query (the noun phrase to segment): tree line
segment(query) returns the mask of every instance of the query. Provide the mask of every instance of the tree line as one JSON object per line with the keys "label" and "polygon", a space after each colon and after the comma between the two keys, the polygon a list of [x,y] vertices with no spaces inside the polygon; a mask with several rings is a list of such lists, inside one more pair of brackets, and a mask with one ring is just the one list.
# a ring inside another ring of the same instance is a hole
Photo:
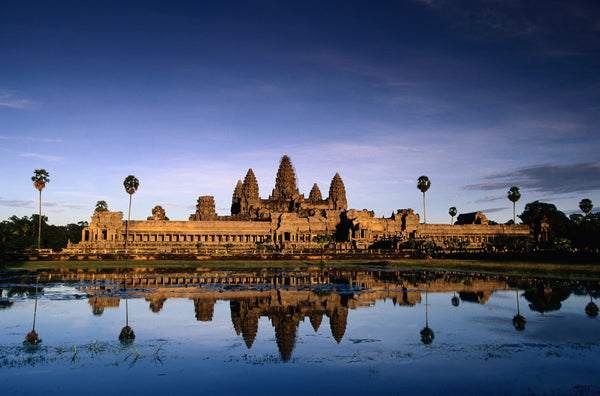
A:
{"label": "tree line", "polygon": [[[67,246],[69,240],[73,243],[78,243],[81,239],[83,227],[89,226],[87,222],[81,221],[76,224],[68,224],[64,226],[51,225],[47,223],[48,219],[46,216],[39,217],[36,213],[30,216],[19,217],[15,215],[0,223],[0,253],[3,254],[9,252],[20,252],[35,248],[38,246],[43,249],[51,249],[55,251],[59,251]],[[38,230],[41,224],[41,236]]]}
{"label": "tree line", "polygon": [[[593,207],[592,200],[585,198],[578,204],[584,215],[574,213],[568,217],[552,204],[536,201],[527,204],[522,214],[518,215],[523,224],[529,225],[533,230],[533,245],[538,248],[563,250],[574,249],[595,251],[600,249],[600,213],[591,213]],[[37,249],[41,248],[59,250],[67,246],[67,242],[78,243],[81,239],[81,230],[89,224],[84,221],[63,226],[48,225],[46,216],[42,216],[41,194],[46,185],[50,182],[49,173],[44,169],[36,169],[31,179],[35,188],[39,191],[39,214],[21,217],[14,216],[0,223],[0,254],[9,251],[21,251],[34,248],[37,242]],[[128,232],[128,225],[130,218],[132,196],[139,187],[139,181],[134,175],[128,175],[123,182],[124,189],[129,196],[129,207],[126,225],[126,235]],[[431,186],[431,181],[424,174],[417,179],[417,188],[423,193],[423,219],[426,224],[425,205],[425,193]],[[517,186],[512,186],[506,196],[513,204],[513,219],[506,224],[516,224],[516,213],[515,204],[522,196]],[[97,201],[95,212],[108,211],[108,206],[105,201]],[[457,213],[456,207],[451,207],[448,212],[451,217],[451,225]],[[505,241],[516,246],[517,241]],[[529,240],[523,243],[529,244]]]}

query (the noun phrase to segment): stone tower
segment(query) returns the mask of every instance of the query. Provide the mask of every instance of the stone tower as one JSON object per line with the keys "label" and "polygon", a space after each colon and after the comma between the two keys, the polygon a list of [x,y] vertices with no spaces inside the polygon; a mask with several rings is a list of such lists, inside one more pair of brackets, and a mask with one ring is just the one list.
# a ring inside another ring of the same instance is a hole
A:
{"label": "stone tower", "polygon": [[259,187],[255,176],[252,169],[250,168],[247,173],[244,180],[242,188],[242,211],[246,211],[252,208],[256,208],[260,202],[259,191]]}
{"label": "stone tower", "polygon": [[272,195],[269,199],[271,208],[276,211],[288,212],[297,210],[297,207],[304,201],[304,197],[299,194],[296,183],[296,178],[294,170],[288,155],[284,155],[281,160],[279,169],[277,173],[275,189],[273,191]]}
{"label": "stone tower", "polygon": [[217,220],[217,215],[215,209],[215,202],[213,196],[200,196],[198,199],[196,209],[196,213],[191,215],[190,216],[189,220],[194,221],[198,221]]}
{"label": "stone tower", "polygon": [[347,204],[345,186],[339,174],[340,173],[336,173],[332,180],[330,185],[329,196],[329,203],[330,209],[339,210],[347,210]]}
{"label": "stone tower", "polygon": [[271,197],[276,200],[281,199],[297,199],[299,193],[296,184],[296,178],[294,170],[289,157],[285,154],[281,160],[276,179],[276,185]]}
{"label": "stone tower", "polygon": [[309,200],[313,202],[317,202],[322,200],[322,195],[318,186],[317,183],[314,183],[309,195]]}
{"label": "stone tower", "polygon": [[241,180],[238,180],[238,181],[233,193],[231,209],[231,214],[234,215],[239,214],[241,211],[241,207],[242,193],[243,185]]}

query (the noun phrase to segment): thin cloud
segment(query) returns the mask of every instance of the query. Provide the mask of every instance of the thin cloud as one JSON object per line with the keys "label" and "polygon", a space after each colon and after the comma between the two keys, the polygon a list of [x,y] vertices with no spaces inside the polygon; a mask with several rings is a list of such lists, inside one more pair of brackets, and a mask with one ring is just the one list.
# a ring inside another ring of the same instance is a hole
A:
{"label": "thin cloud", "polygon": [[178,207],[192,210],[195,209],[195,205],[185,204],[173,202],[163,202],[158,204],[162,206],[167,206]]}
{"label": "thin cloud", "polygon": [[73,204],[67,204],[51,201],[44,201],[43,200],[42,205],[44,207],[57,208],[53,210],[62,209],[81,210],[89,210],[88,206],[83,205]]}
{"label": "thin cloud", "polygon": [[[31,200],[20,200],[0,199],[0,206],[3,206],[17,208],[37,208],[38,202]],[[42,201],[42,206],[48,208],[55,208],[77,210],[88,210],[88,207],[84,205],[72,204],[68,204],[51,201]]]}
{"label": "thin cloud", "polygon": [[29,99],[20,97],[9,91],[0,91],[0,107],[5,107],[15,109],[32,109],[36,107],[36,103]]}
{"label": "thin cloud", "polygon": [[12,200],[0,199],[0,206],[15,207],[34,207],[35,205],[35,201],[27,200]]}
{"label": "thin cloud", "polygon": [[342,53],[330,52],[325,53],[320,53],[298,54],[293,55],[305,61],[336,70],[369,78],[377,81],[384,86],[397,87],[413,87],[421,84],[405,76],[394,68],[371,64]]}
{"label": "thin cloud", "polygon": [[493,213],[500,212],[504,211],[508,209],[508,207],[497,207],[493,208],[489,208],[481,210],[484,214],[487,213]]}
{"label": "thin cloud", "polygon": [[33,153],[24,153],[19,155],[22,157],[33,158],[38,158],[46,161],[53,162],[57,162],[62,160],[64,158],[57,156],[48,155]]}
{"label": "thin cloud", "polygon": [[61,139],[55,139],[39,137],[25,136],[14,136],[0,135],[0,140],[5,140],[26,141],[42,142],[51,143],[60,143],[64,141]]}
{"label": "thin cloud", "polygon": [[504,196],[498,196],[490,194],[487,194],[484,198],[480,199],[474,201],[474,203],[488,203],[501,200],[508,199]]}
{"label": "thin cloud", "polygon": [[466,185],[461,188],[466,190],[474,190],[487,191],[511,188],[509,187],[515,185],[521,188],[525,188],[533,192],[558,194],[579,193],[595,191],[600,189],[600,163],[596,162],[584,162],[586,163],[566,164],[543,164],[520,168],[512,171],[495,174],[486,177],[486,179],[504,179],[504,181],[495,181]]}

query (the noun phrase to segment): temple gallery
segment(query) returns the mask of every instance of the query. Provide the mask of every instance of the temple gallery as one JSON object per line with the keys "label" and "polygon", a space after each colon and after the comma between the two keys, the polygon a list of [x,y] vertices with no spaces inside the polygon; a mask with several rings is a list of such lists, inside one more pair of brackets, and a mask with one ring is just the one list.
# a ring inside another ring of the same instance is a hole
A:
{"label": "temple gallery", "polygon": [[148,251],[194,251],[200,248],[211,248],[224,247],[239,250],[254,250],[267,247],[272,249],[289,250],[315,249],[321,245],[313,240],[316,235],[327,235],[337,251],[376,249],[392,249],[411,239],[430,242],[441,248],[447,248],[450,241],[468,242],[469,249],[480,249],[499,238],[531,235],[532,229],[525,225],[490,224],[484,214],[480,212],[461,214],[455,224],[422,224],[418,215],[411,209],[399,209],[388,218],[374,216],[374,211],[348,209],[345,185],[339,173],[334,174],[329,187],[328,196],[324,199],[316,182],[307,197],[298,191],[295,171],[289,157],[285,155],[281,158],[274,189],[268,199],[260,198],[259,185],[252,169],[248,170],[243,181],[239,180],[234,188],[231,205],[231,214],[227,216],[216,215],[214,196],[199,196],[195,213],[191,214],[188,221],[170,221],[162,206],[155,206],[147,220],[124,220],[122,212],[108,211],[93,213],[90,225],[82,230],[82,241],[77,244],[69,244],[67,251],[78,252],[108,252],[122,250],[127,237],[127,247],[139,252]]}

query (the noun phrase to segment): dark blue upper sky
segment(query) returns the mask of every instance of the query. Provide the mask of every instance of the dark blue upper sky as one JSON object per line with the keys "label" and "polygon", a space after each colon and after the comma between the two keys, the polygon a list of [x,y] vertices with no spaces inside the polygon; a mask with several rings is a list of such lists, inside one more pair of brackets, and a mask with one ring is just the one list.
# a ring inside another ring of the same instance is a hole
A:
{"label": "dark blue upper sky", "polygon": [[187,219],[199,195],[214,195],[221,215],[227,213],[234,186],[250,166],[256,172],[263,199],[271,193],[280,156],[287,153],[296,167],[300,190],[307,195],[315,181],[325,196],[334,173],[339,172],[345,182],[350,207],[375,209],[377,215],[388,215],[395,209],[409,207],[422,212],[421,194],[416,188],[416,178],[425,173],[433,182],[428,194],[429,222],[449,222],[448,206],[456,206],[460,213],[482,210],[493,220],[504,222],[512,217],[511,203],[505,198],[509,186],[520,186],[523,197],[518,206],[537,199],[551,202],[567,213],[575,212],[582,197],[600,203],[600,166],[598,132],[600,108],[600,3],[596,1],[438,0],[407,0],[403,1],[325,2],[265,1],[229,2],[33,1],[3,2],[0,6],[0,166],[4,187],[0,193],[0,218],[35,213],[36,192],[28,181],[35,168],[46,168],[52,176],[44,197],[50,222],[61,223],[88,219],[97,200],[106,199],[111,210],[126,210],[127,200],[121,181],[130,173],[141,179],[132,217],[145,218],[155,204],[162,204],[172,219]]}

